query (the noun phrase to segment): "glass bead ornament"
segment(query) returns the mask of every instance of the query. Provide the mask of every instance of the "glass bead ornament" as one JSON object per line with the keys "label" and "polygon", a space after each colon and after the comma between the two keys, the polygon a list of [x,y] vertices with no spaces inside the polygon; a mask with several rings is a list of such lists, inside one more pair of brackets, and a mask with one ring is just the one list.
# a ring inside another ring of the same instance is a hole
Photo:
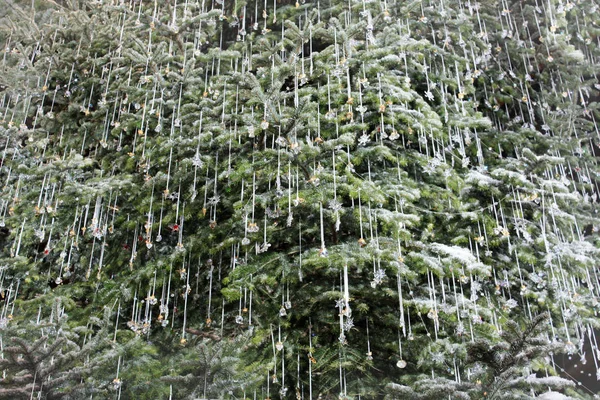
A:
{"label": "glass bead ornament", "polygon": [[457,336],[461,336],[465,334],[466,333],[464,325],[462,322],[459,322],[456,327],[455,331]]}
{"label": "glass bead ornament", "polygon": [[277,351],[281,351],[283,348],[284,347],[282,342],[280,341],[279,341],[275,344],[275,349],[276,347]]}
{"label": "glass bead ornament", "polygon": [[359,137],[358,142],[359,146],[365,146],[369,141],[370,143],[370,137],[368,134],[364,133]]}
{"label": "glass bead ornament", "polygon": [[280,136],[276,139],[275,143],[280,146],[282,147],[286,147],[288,145],[288,141],[282,136]]}
{"label": "glass bead ornament", "polygon": [[367,110],[368,109],[364,106],[363,105],[356,107],[356,109],[359,113],[364,114]]}
{"label": "glass bead ornament", "polygon": [[132,320],[127,322],[127,325],[133,332],[137,332],[138,328],[138,324],[134,321]]}
{"label": "glass bead ornament", "polygon": [[292,304],[291,301],[287,300],[289,301],[285,301],[284,304],[285,309],[289,309],[288,310],[292,308]]}
{"label": "glass bead ornament", "polygon": [[319,250],[319,254],[320,256],[325,258],[328,257],[328,250],[324,246]]}
{"label": "glass bead ornament", "polygon": [[508,299],[503,307],[504,310],[511,310],[518,306],[518,302],[517,301],[513,299]]}
{"label": "glass bead ornament", "polygon": [[285,317],[287,314],[286,308],[283,306],[282,306],[279,311],[280,318],[281,317]]}
{"label": "glass bead ornament", "polygon": [[328,206],[332,211],[336,212],[342,209],[342,204],[335,199],[334,199],[329,202]]}
{"label": "glass bead ornament", "polygon": [[264,130],[268,129],[269,125],[269,122],[265,120],[263,120],[260,125],[263,130]]}
{"label": "glass bead ornament", "polygon": [[374,288],[378,285],[382,283],[383,280],[386,276],[385,270],[384,270],[380,268],[376,270],[374,274],[374,278],[372,282],[371,281],[371,286]]}
{"label": "glass bead ornament", "polygon": [[396,366],[401,369],[403,369],[407,366],[407,362],[405,360],[401,359],[397,361]]}
{"label": "glass bead ornament", "polygon": [[150,325],[146,320],[141,326],[139,333],[144,335],[148,334],[148,333],[150,329]]}
{"label": "glass bead ornament", "polygon": [[354,326],[354,322],[352,318],[348,318],[345,322],[343,326],[343,329],[346,331],[350,331]]}
{"label": "glass bead ornament", "polygon": [[238,315],[237,317],[236,315],[235,322],[238,324],[243,324],[243,317],[240,315]]}
{"label": "glass bead ornament", "polygon": [[430,319],[436,319],[437,317],[437,312],[436,314],[435,310],[431,309],[428,312],[427,317]]}
{"label": "glass bead ornament", "polygon": [[203,165],[203,163],[201,159],[197,153],[194,158],[192,160],[192,164],[194,167],[201,168]]}
{"label": "glass bead ornament", "polygon": [[367,244],[366,240],[365,239],[361,237],[358,241],[358,245],[362,248],[364,248]]}

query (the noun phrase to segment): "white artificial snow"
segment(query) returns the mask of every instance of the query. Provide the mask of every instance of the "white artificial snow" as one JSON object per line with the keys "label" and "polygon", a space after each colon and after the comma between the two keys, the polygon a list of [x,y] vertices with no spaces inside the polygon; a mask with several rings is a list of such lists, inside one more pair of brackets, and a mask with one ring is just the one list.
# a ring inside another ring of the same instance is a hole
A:
{"label": "white artificial snow", "polygon": [[475,169],[469,171],[465,179],[466,182],[473,184],[479,187],[495,186],[500,184],[501,182],[497,180],[486,174],[484,174],[477,170]]}
{"label": "white artificial snow", "polygon": [[567,396],[566,396],[558,392],[549,391],[551,392],[546,392],[537,397],[538,399],[549,400],[567,400],[572,398]]}

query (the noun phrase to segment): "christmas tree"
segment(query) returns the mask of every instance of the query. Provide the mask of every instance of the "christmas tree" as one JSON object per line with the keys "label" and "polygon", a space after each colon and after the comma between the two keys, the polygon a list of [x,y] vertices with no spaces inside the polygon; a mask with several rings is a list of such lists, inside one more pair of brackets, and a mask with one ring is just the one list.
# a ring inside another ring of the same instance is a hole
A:
{"label": "christmas tree", "polygon": [[[24,383],[31,396],[97,396],[109,398],[402,398],[519,399],[549,396],[558,391],[574,397],[588,398],[594,391],[561,372],[553,356],[564,351],[570,363],[598,363],[599,353],[594,328],[598,326],[597,168],[598,140],[598,5],[593,2],[534,1],[428,1],[366,0],[276,1],[170,0],[20,2],[0,0],[0,40],[4,44],[0,71],[0,244],[1,334],[3,381]],[[113,344],[89,346],[39,332],[40,321],[68,312],[70,329]],[[57,362],[48,388],[36,385],[36,375],[49,370],[23,361],[47,344],[61,361],[69,354],[82,355],[73,362]],[[29,333],[18,340],[19,348],[8,342],[14,329]],[[102,367],[84,361],[85,354],[96,354]],[[51,311],[57,299],[62,299],[62,311]]]}

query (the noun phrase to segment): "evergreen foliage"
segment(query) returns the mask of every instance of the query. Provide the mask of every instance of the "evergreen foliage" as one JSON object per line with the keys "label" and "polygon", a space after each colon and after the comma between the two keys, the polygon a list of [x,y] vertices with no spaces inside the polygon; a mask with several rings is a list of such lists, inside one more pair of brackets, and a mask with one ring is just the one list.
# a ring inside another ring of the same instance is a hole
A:
{"label": "evergreen foliage", "polygon": [[[101,374],[101,369],[120,351],[114,344],[109,344],[107,330],[99,327],[103,321],[91,321],[85,326],[70,327],[67,323],[67,316],[60,301],[53,303],[50,316],[41,316],[41,308],[36,321],[25,321],[15,326],[9,324],[2,332],[3,345],[0,366],[3,372],[2,385],[0,389],[0,399],[30,399],[34,395],[39,398],[48,399],[75,399],[82,398],[93,392],[85,382],[89,378]],[[103,387],[99,386],[93,390],[100,392]]]}
{"label": "evergreen foliage", "polygon": [[[2,366],[9,396],[139,398],[351,398],[532,398],[552,387],[578,397],[588,396],[585,388],[555,377],[554,351],[582,358],[584,343],[591,343],[596,364],[599,350],[592,329],[598,326],[598,138],[598,5],[593,2],[348,0],[294,1],[61,1],[29,4],[0,0],[0,37],[4,49],[0,63],[0,263]],[[38,321],[56,299],[66,299],[70,327],[51,333]],[[83,329],[89,339],[71,339]],[[53,358],[49,365],[30,360]],[[27,333],[13,341],[13,332]]]}

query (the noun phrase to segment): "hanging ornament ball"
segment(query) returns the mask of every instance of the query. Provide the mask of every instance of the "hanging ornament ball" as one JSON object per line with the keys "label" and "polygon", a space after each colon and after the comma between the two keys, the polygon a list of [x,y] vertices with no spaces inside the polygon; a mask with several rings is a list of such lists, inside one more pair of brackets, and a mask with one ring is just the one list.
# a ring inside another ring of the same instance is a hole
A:
{"label": "hanging ornament ball", "polygon": [[405,360],[401,359],[396,363],[397,367],[402,369],[406,367],[407,366],[407,362]]}
{"label": "hanging ornament ball", "polygon": [[364,248],[367,244],[366,240],[365,239],[361,237],[358,241],[359,246],[362,248]]}
{"label": "hanging ornament ball", "polygon": [[275,346],[277,350],[277,351],[281,351],[283,348],[284,347],[282,342],[280,341],[278,341]]}

